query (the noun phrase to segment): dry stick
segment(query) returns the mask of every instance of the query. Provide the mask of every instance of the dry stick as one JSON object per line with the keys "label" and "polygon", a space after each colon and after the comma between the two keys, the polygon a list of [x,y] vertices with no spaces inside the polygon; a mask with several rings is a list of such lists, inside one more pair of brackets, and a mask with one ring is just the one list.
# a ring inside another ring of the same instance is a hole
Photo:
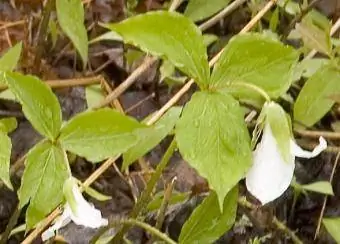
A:
{"label": "dry stick", "polygon": [[11,22],[4,24],[1,26],[0,25],[0,30],[10,28],[8,27],[13,27],[19,25],[25,24],[25,20],[21,20],[19,21]]}
{"label": "dry stick", "polygon": [[247,1],[248,0],[236,0],[230,4],[220,12],[214,16],[210,19],[199,26],[201,30],[205,30],[211,27],[216,24],[216,23],[222,19],[231,12],[232,12],[236,9],[241,5]]}
{"label": "dry stick", "polygon": [[330,139],[336,139],[334,140],[340,139],[340,134],[339,132],[323,131],[316,131],[306,130],[294,129],[294,132],[305,137],[315,138],[319,138],[321,136]]}
{"label": "dry stick", "polygon": [[[47,80],[45,83],[53,89],[63,88],[75,86],[84,86],[96,84],[100,83],[103,77],[100,75],[91,77],[83,78],[71,79],[57,80]],[[5,90],[9,87],[6,85],[0,85],[0,90]]]}
{"label": "dry stick", "polygon": [[[172,106],[177,102],[184,93],[186,93],[192,84],[192,79],[185,85],[184,85],[182,89],[171,99],[155,114],[152,117],[148,122],[148,125],[152,124],[156,121]],[[36,229],[32,231],[22,243],[23,244],[30,244],[49,224],[57,217],[61,214],[61,209],[57,208],[39,225],[38,225]],[[84,183],[85,186],[89,186],[91,184],[114,163],[118,156],[114,158],[111,158],[106,161],[93,173],[90,176]],[[244,33],[250,30],[276,2],[278,0],[272,0],[260,11],[259,11],[257,15],[242,29],[240,33]],[[211,65],[215,63],[220,55],[219,52],[211,61]]]}
{"label": "dry stick", "polygon": [[[327,196],[325,196],[324,199],[322,207],[318,221],[317,227],[315,232],[314,239],[315,241],[318,236],[320,230],[321,224],[325,209],[327,202]],[[334,163],[330,178],[329,181],[331,185],[334,177],[334,176],[338,163],[340,156],[340,152],[338,152]]]}
{"label": "dry stick", "polygon": [[[340,18],[338,18],[338,20],[336,22],[332,27],[330,33],[331,36],[335,34],[338,30],[340,27]],[[315,55],[316,55],[318,51],[314,49],[304,58],[306,59],[310,59]]]}
{"label": "dry stick", "polygon": [[[105,106],[108,104],[114,99],[118,97],[124,92],[135,82],[138,77],[142,74],[158,60],[158,58],[153,57],[155,58],[146,58],[142,64],[141,66],[140,66],[135,70],[131,74],[126,80],[122,83],[111,93],[102,101],[94,108],[100,108]],[[229,5],[219,13],[216,15],[211,19],[199,26],[199,28],[203,31],[210,27],[212,24],[226,16],[232,12],[238,7],[244,3],[244,0],[236,0],[231,4]],[[169,10],[171,11],[172,9],[170,6]],[[173,1],[176,2],[180,2],[177,0]],[[190,87],[192,83],[188,86]]]}

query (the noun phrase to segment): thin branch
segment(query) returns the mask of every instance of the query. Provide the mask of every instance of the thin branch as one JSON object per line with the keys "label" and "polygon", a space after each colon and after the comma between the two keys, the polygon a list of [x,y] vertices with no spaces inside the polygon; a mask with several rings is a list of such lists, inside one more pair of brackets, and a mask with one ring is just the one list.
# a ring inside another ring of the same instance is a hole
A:
{"label": "thin branch", "polygon": [[294,132],[302,136],[306,137],[315,138],[319,138],[321,136],[326,138],[331,139],[339,140],[340,138],[340,134],[339,132],[323,131],[316,131],[306,130],[298,129],[294,129]]}
{"label": "thin branch", "polygon": [[235,0],[226,7],[225,8],[210,19],[200,25],[199,28],[203,31],[213,26],[217,23],[222,19],[238,8],[240,6],[246,2],[248,0]]}

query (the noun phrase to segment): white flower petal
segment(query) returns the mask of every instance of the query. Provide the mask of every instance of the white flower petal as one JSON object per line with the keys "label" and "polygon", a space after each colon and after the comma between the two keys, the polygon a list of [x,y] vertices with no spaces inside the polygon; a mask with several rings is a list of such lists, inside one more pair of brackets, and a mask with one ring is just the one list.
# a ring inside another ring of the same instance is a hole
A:
{"label": "white flower petal", "polygon": [[92,205],[85,200],[76,184],[75,184],[73,188],[72,187],[73,196],[75,200],[76,203],[76,207],[75,211],[71,211],[71,207],[67,204],[65,208],[69,208],[70,209],[72,221],[74,221],[77,225],[81,225],[92,228],[98,228],[102,226],[104,226],[108,224],[108,220],[103,218],[102,217],[101,212]]}
{"label": "white flower petal", "polygon": [[284,193],[284,192],[289,186],[293,176],[295,164],[294,163],[294,158],[293,154],[289,163],[288,163],[283,160],[276,141],[273,135],[269,124],[266,124],[264,129],[262,138],[256,149],[253,153],[253,164],[246,177],[246,185],[249,192],[259,200],[263,205],[274,200]]}
{"label": "white flower petal", "polygon": [[42,241],[45,241],[55,236],[57,231],[61,228],[65,226],[70,222],[71,222],[71,218],[70,211],[65,208],[64,209],[63,214],[59,217],[56,220],[54,224],[45,231],[42,233],[41,238],[42,236]]}
{"label": "white flower petal", "polygon": [[318,155],[327,148],[327,144],[326,140],[322,137],[319,137],[319,145],[315,147],[313,151],[311,152],[304,150],[297,145],[292,139],[290,143],[291,151],[294,156],[305,158],[310,158],[315,157]]}

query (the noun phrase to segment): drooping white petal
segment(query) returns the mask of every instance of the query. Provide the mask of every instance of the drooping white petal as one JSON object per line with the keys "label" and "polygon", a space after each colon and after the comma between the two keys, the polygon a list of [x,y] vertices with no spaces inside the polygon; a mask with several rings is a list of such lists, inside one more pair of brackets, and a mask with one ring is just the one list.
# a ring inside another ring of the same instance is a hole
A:
{"label": "drooping white petal", "polygon": [[292,140],[291,139],[290,145],[291,149],[290,149],[293,155],[299,157],[306,158],[310,158],[315,157],[318,155],[327,148],[327,144],[326,140],[322,137],[319,137],[319,145],[314,148],[312,152],[311,152],[304,150]]}
{"label": "drooping white petal", "polygon": [[71,222],[71,213],[70,209],[64,209],[63,214],[59,217],[56,220],[54,224],[41,234],[42,241],[45,241],[55,236],[57,231],[61,228],[65,226],[70,222]]}
{"label": "drooping white petal", "polygon": [[281,155],[276,141],[273,135],[269,124],[266,124],[264,129],[262,138],[256,149],[253,153],[253,164],[246,177],[246,185],[249,192],[259,200],[263,205],[274,200],[284,193],[284,192],[289,186],[293,176],[295,166],[294,161],[294,157],[292,154],[290,162],[285,162]]}
{"label": "drooping white petal", "polygon": [[85,200],[76,184],[74,184],[72,188],[72,191],[75,202],[75,207],[71,208],[69,204],[65,204],[65,209],[70,209],[70,213],[72,221],[76,223],[77,225],[81,225],[92,228],[98,228],[102,226],[104,226],[108,224],[108,220],[104,218],[102,218],[101,212],[97,209],[91,204]]}
{"label": "drooping white petal", "polygon": [[101,212],[92,205],[85,200],[77,185],[76,181],[72,178],[65,181],[64,188],[64,192],[67,202],[64,207],[63,214],[57,219],[55,223],[44,232],[41,237],[44,242],[54,236],[59,229],[67,225],[71,220],[77,224],[92,228],[98,228],[104,226],[108,224],[108,220],[102,217]]}

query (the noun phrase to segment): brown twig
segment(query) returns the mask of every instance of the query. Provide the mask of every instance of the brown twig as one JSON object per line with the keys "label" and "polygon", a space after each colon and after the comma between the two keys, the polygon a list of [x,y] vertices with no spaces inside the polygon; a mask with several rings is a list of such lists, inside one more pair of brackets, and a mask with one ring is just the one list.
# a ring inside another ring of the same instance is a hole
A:
{"label": "brown twig", "polygon": [[[324,198],[323,204],[322,207],[318,221],[317,227],[315,232],[314,239],[315,241],[318,236],[321,226],[323,215],[324,217],[324,213],[326,206],[328,197],[327,194]],[[330,177],[329,181],[331,185],[332,183],[336,169],[337,168],[340,156],[340,152],[339,150],[336,156]]]}
{"label": "brown twig", "polygon": [[10,27],[13,27],[19,25],[25,24],[25,20],[19,20],[21,21],[10,22],[4,23],[2,24],[4,25],[0,26],[0,30],[6,29]]}
{"label": "brown twig", "polygon": [[329,139],[333,139],[337,140],[340,139],[340,134],[339,132],[323,131],[314,131],[308,130],[294,129],[294,132],[302,136],[306,137],[315,138],[319,138],[321,136]]}
{"label": "brown twig", "polygon": [[[100,83],[100,81],[104,78],[100,75],[96,76],[83,78],[67,79],[61,80],[47,80],[46,83],[49,86],[53,89],[63,88],[77,86],[84,86],[96,84]],[[5,90],[8,88],[7,85],[2,85],[1,83],[0,88],[0,90]]]}

